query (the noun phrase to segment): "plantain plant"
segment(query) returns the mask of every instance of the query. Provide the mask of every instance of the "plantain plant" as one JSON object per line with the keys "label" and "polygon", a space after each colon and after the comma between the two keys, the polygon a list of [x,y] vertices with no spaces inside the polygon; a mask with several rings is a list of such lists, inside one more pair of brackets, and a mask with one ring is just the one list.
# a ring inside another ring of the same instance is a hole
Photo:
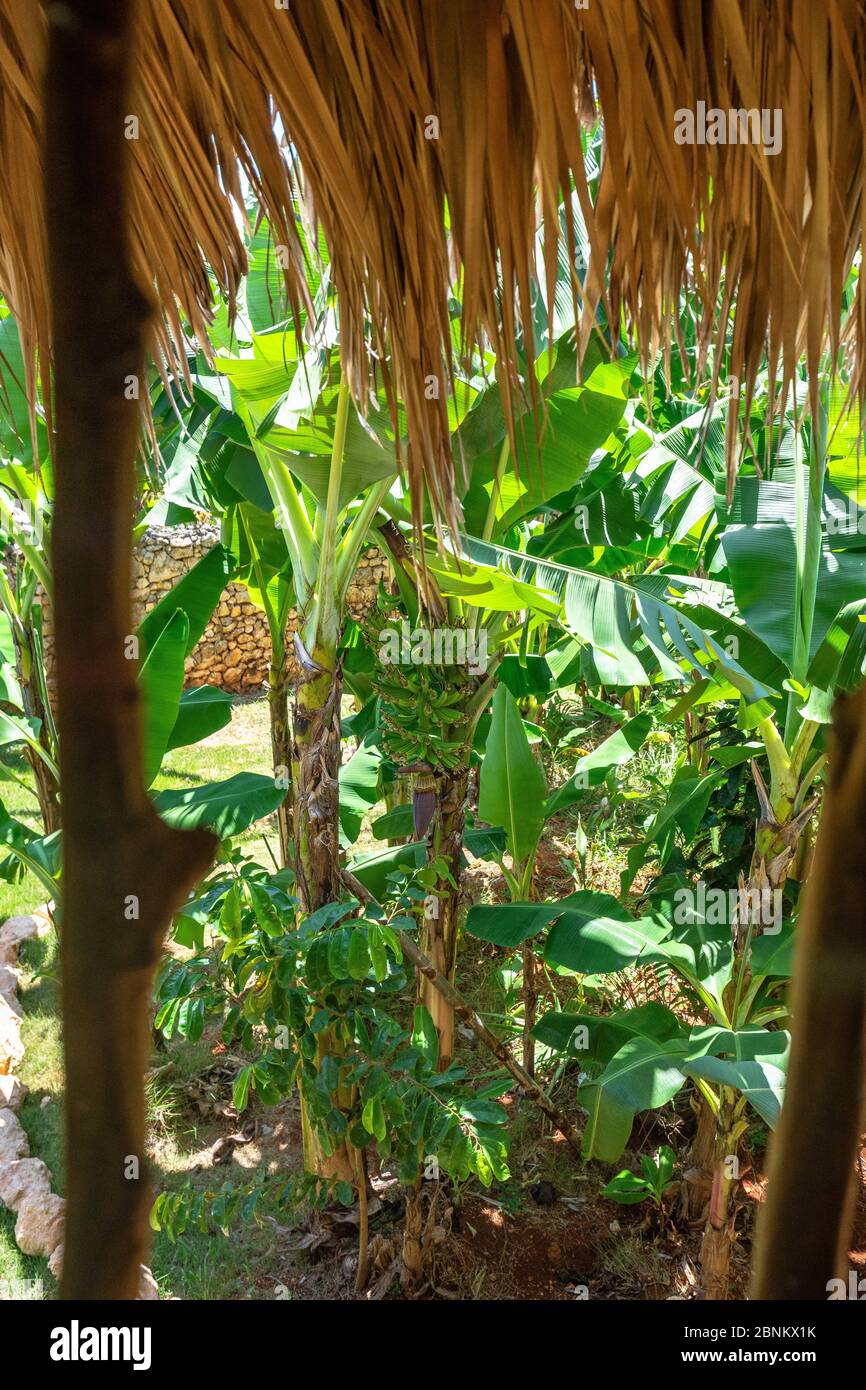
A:
{"label": "plantain plant", "polygon": [[[364,626],[366,639],[378,658],[370,680],[378,705],[379,737],[383,751],[395,766],[397,778],[410,779],[412,800],[412,827],[416,841],[425,842],[427,889],[421,909],[422,949],[440,973],[453,982],[455,973],[465,812],[472,748],[478,722],[489,700],[498,660],[473,671],[467,663],[429,659],[435,650],[436,630],[416,620],[410,645],[408,620],[393,616],[380,607],[369,614]],[[454,1022],[451,1006],[423,975],[419,980],[419,1000],[434,1020],[440,1064],[446,1067],[453,1056]],[[449,628],[449,655],[455,658],[454,639],[465,642],[466,626]],[[407,593],[407,601],[418,616],[414,595]]]}
{"label": "plantain plant", "polygon": [[[614,1163],[627,1145],[636,1113],[668,1105],[690,1079],[715,1118],[715,1139],[702,1258],[706,1296],[718,1299],[726,1295],[733,1230],[732,1200],[739,1174],[739,1143],[747,1127],[749,1106],[771,1127],[778,1121],[783,1095],[790,1036],[777,1025],[788,1014],[785,993],[790,976],[794,930],[790,921],[757,937],[750,926],[748,955],[736,951],[731,927],[738,910],[706,910],[692,894],[689,911],[679,911],[683,900],[669,884],[641,918],[633,918],[613,896],[585,891],[527,913],[521,927],[527,939],[546,931],[542,954],[548,966],[596,978],[634,967],[660,969],[678,978],[691,1005],[685,1017],[655,1001],[606,1014],[549,1012],[535,1025],[535,1037],[550,1048],[578,1060],[586,1076],[577,1093],[588,1115],[583,1142],[584,1156]],[[483,938],[512,945],[514,935],[488,918]]]}
{"label": "plantain plant", "polygon": [[[479,906],[471,909],[467,921],[467,932],[512,949],[522,945],[523,977],[523,1065],[534,1075],[534,1037],[537,961],[525,924],[536,920],[534,872],[537,853],[546,822],[577,802],[613,768],[627,762],[649,734],[654,720],[648,712],[635,717],[580,761],[571,779],[549,796],[545,772],[532,747],[515,699],[508,688],[500,683],[493,700],[492,718],[480,774],[479,815],[493,826],[504,828],[507,863],[504,854],[497,857],[510,899],[503,906]],[[552,905],[538,904],[542,912]]]}

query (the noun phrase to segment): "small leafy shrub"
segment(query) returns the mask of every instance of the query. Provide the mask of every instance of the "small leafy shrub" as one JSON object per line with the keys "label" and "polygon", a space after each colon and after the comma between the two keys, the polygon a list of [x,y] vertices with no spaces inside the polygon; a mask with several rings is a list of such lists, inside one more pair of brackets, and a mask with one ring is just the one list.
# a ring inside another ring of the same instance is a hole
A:
{"label": "small leafy shrub", "polygon": [[[267,1106],[279,1104],[300,1083],[307,1119],[326,1155],[345,1143],[357,1150],[375,1148],[380,1162],[394,1165],[405,1185],[442,1174],[460,1184],[475,1175],[485,1186],[507,1178],[505,1112],[495,1099],[511,1086],[510,1079],[495,1076],[479,1087],[468,1085],[464,1068],[454,1063],[440,1072],[436,1031],[427,1009],[415,1006],[410,1027],[399,1021],[410,982],[404,967],[398,932],[415,930],[415,920],[405,912],[419,890],[410,882],[390,913],[371,905],[362,910],[354,899],[329,904],[301,922],[283,875],[271,875],[239,858],[231,864],[231,877],[211,884],[200,903],[187,905],[186,919],[195,920],[204,902],[204,923],[198,933],[200,948],[191,960],[167,965],[160,980],[157,1025],[168,1036],[200,1037],[208,1017],[222,1019],[222,1041],[251,1057],[235,1079],[233,1102],[242,1112],[254,1094]],[[181,1220],[175,1195],[158,1200],[155,1220]],[[352,1185],[338,1181],[330,1194],[347,1203],[353,1200]],[[231,1204],[221,1197],[217,1225],[225,1220]]]}
{"label": "small leafy shrub", "polygon": [[602,1195],[623,1205],[633,1205],[650,1198],[658,1208],[662,1207],[664,1194],[672,1185],[675,1157],[673,1150],[668,1146],[662,1146],[654,1157],[643,1156],[640,1161],[641,1174],[626,1169],[619,1172],[604,1188]]}

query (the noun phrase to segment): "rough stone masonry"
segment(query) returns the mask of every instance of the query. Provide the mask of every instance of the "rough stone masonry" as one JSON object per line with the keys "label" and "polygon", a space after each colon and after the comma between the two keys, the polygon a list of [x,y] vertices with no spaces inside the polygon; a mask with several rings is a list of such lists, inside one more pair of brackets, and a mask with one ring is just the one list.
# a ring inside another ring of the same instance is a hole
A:
{"label": "rough stone masonry", "polygon": [[[233,582],[228,585],[200,641],[186,661],[185,687],[209,684],[235,692],[258,690],[266,682],[270,663],[270,641],[265,614],[251,602],[243,585]],[[168,527],[153,527],[143,532],[134,549],[132,572],[134,623],[138,622],[219,539],[219,527],[207,524]],[[371,547],[362,557],[347,596],[348,609],[353,617],[362,616],[374,603],[380,580],[388,581],[388,564],[379,551]],[[42,596],[46,667],[50,685],[53,681],[53,626],[51,609]],[[290,610],[287,630],[292,633],[298,621],[295,609]]]}

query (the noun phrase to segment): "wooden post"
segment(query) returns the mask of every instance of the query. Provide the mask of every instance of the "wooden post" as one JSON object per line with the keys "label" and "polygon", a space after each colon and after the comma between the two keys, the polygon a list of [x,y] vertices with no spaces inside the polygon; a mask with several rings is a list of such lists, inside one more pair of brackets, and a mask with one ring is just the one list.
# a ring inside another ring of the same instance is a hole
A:
{"label": "wooden post", "polygon": [[[131,0],[65,0],[49,7],[49,54],[46,78],[45,189],[54,357],[56,502],[53,530],[57,675],[64,859],[62,971],[66,1088],[66,1233],[61,1296],[65,1299],[127,1299],[136,1297],[140,1264],[147,1254],[149,1193],[144,1155],[145,1115],[143,1076],[148,1054],[148,1004],[155,969],[169,919],[210,864],[215,844],[209,832],[172,830],[157,817],[143,785],[135,660],[129,659],[132,501],[149,304],[132,277],[128,244],[129,90],[135,5]],[[43,379],[48,390],[48,363],[42,363]]]}
{"label": "wooden post", "polygon": [[851,1226],[856,1156],[861,1131],[866,1070],[866,711],[866,687],[838,700],[834,709],[834,744],[830,759],[830,779],[817,840],[815,858],[798,927],[792,996],[792,1048],[786,1097],[778,1129],[771,1140],[767,1202],[758,1226],[757,1263],[752,1298],[826,1301],[829,1281],[843,1273]]}

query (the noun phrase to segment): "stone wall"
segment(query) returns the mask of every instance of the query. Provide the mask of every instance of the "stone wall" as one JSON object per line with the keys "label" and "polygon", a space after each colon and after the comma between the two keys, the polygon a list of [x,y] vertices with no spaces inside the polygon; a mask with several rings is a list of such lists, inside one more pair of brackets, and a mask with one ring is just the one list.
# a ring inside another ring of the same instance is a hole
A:
{"label": "stone wall", "polygon": [[[208,684],[234,691],[258,690],[267,679],[270,662],[270,640],[265,614],[250,601],[243,584],[229,583],[197,646],[186,660],[186,687]],[[219,527],[202,524],[198,525],[150,528],[142,534],[134,550],[132,574],[133,614],[135,625],[219,539]],[[379,551],[371,547],[361,560],[346,599],[352,617],[361,617],[374,602],[379,582],[388,578],[388,564]],[[49,676],[52,670],[53,629],[50,610],[43,601],[46,659]],[[289,614],[288,631],[294,630],[298,616],[293,608]]]}

